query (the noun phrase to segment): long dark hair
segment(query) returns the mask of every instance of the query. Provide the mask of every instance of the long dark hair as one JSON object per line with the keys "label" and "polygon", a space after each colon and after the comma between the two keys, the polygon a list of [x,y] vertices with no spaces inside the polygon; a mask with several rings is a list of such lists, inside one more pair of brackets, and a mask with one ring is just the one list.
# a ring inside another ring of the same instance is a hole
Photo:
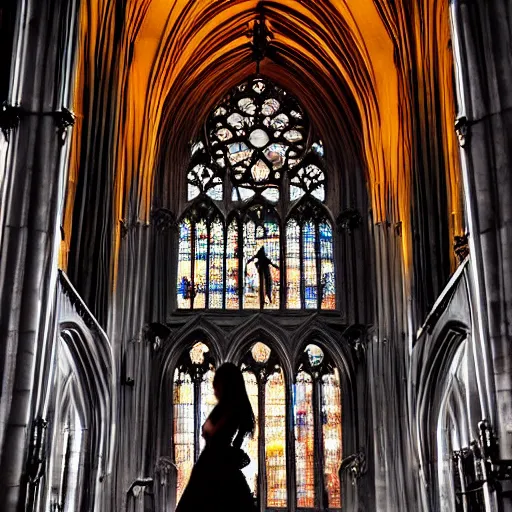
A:
{"label": "long dark hair", "polygon": [[214,389],[218,390],[219,406],[228,409],[234,416],[238,424],[239,434],[243,436],[253,434],[255,427],[255,419],[251,404],[247,393],[243,376],[241,371],[234,363],[223,363],[216,371],[213,382]]}

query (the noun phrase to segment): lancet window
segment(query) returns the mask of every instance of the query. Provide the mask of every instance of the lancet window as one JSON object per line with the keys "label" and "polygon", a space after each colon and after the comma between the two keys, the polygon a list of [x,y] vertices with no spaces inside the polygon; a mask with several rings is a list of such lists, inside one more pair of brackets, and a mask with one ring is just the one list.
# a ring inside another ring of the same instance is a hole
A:
{"label": "lancet window", "polygon": [[191,205],[182,216],[179,227],[179,255],[177,278],[177,308],[182,309],[336,309],[334,254],[334,235],[329,214],[323,204],[326,198],[326,178],[323,168],[324,147],[320,141],[312,143],[308,118],[294,98],[267,80],[257,77],[238,86],[210,114],[205,124],[205,136],[192,146],[190,163],[187,175],[187,198]]}
{"label": "lancet window", "polygon": [[199,340],[191,349],[182,356],[174,372],[173,385],[173,437],[174,459],[177,470],[177,500],[181,497],[190,476],[194,464],[204,444],[204,440],[200,434],[200,427],[206,420],[216,402],[213,387],[213,380],[215,369],[208,346]]}
{"label": "lancet window", "polygon": [[[338,473],[342,459],[341,398],[340,373],[324,350],[315,344],[309,344],[298,359],[293,376],[286,376],[283,363],[276,352],[262,341],[256,341],[238,362],[240,366],[256,420],[256,427],[253,437],[246,439],[243,447],[252,461],[243,470],[250,488],[265,510],[288,510],[293,499],[297,510],[328,510],[337,511],[341,509],[341,487]],[[177,495],[178,500],[188,480],[193,464],[202,448],[200,428],[215,404],[213,390],[214,364],[206,343],[198,342],[182,358],[175,371],[173,396],[174,440],[174,458],[178,470]],[[290,488],[291,474],[295,474],[295,489]],[[293,430],[287,428],[293,423]]]}

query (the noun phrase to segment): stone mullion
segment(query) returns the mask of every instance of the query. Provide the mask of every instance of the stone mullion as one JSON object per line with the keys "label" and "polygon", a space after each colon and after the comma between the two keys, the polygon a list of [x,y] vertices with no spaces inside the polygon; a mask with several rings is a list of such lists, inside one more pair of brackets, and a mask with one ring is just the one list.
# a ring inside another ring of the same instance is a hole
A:
{"label": "stone mullion", "polygon": [[327,503],[325,503],[324,461],[323,444],[323,438],[321,402],[322,385],[321,382],[321,375],[313,374],[313,399],[314,429],[314,455],[315,459],[314,463],[315,483],[315,508],[318,510],[325,510]]}
{"label": "stone mullion", "polygon": [[[19,106],[19,124],[9,130],[9,144],[7,152],[8,186],[2,221],[2,245],[0,251],[0,288],[2,292],[0,319],[2,399],[0,406],[0,478],[2,482],[0,493],[0,509],[7,511],[32,508],[32,504],[26,502],[27,485],[30,479],[29,469],[26,465],[35,410],[35,384],[39,379],[36,373],[38,352],[50,342],[52,309],[55,295],[57,274],[57,257],[60,238],[60,214],[62,207],[62,185],[66,180],[67,166],[61,163],[63,148],[62,137],[63,91],[68,90],[73,80],[72,60],[67,53],[73,54],[74,42],[72,36],[76,22],[76,5],[73,1],[67,6],[62,2],[19,1],[15,33],[18,38],[12,61],[13,77],[9,101]],[[68,43],[63,52],[64,41]]]}
{"label": "stone mullion", "polygon": [[239,309],[243,309],[243,297],[244,291],[245,271],[243,263],[244,259],[244,255],[243,246],[244,242],[243,233],[243,222],[237,220],[238,236],[238,287],[239,305]]}
{"label": "stone mullion", "polygon": [[201,395],[200,391],[202,378],[202,375],[193,373],[194,397],[194,461],[197,461],[200,453],[200,444],[201,426],[200,409],[201,405],[200,403]]}
{"label": "stone mullion", "polygon": [[211,260],[210,262],[211,254],[211,233],[212,221],[208,219],[207,230],[207,256],[206,263],[207,261],[206,268],[206,284],[205,305],[205,309],[209,309],[209,300],[210,278],[210,266]]}

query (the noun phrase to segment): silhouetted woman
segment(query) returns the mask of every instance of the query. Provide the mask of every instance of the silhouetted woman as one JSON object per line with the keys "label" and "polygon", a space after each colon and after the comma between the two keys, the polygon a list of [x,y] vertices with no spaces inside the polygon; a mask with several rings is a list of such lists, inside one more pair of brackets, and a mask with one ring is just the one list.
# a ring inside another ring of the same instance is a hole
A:
{"label": "silhouetted woman", "polygon": [[241,449],[242,442],[247,435],[252,435],[255,427],[254,414],[246,390],[242,373],[238,367],[231,363],[225,363],[217,369],[213,383],[217,404],[202,427],[202,434],[206,441],[206,445],[193,469],[187,486],[178,504],[176,512],[255,512],[254,499],[241,469],[249,463],[249,458]]}

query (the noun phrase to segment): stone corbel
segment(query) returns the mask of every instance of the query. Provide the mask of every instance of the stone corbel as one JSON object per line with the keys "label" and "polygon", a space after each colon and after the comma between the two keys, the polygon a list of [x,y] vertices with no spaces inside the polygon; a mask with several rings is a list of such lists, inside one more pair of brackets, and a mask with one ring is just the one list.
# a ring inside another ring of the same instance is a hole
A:
{"label": "stone corbel", "polygon": [[159,208],[152,211],[151,216],[151,220],[153,224],[158,232],[163,233],[168,231],[177,229],[178,224],[176,217],[172,211],[168,209],[164,208]]}
{"label": "stone corbel", "polygon": [[156,322],[148,324],[144,327],[143,332],[144,339],[145,339],[151,343],[154,351],[156,352],[160,350],[162,343],[169,335],[171,331],[167,325]]}
{"label": "stone corbel", "polygon": [[464,116],[458,118],[455,123],[455,129],[459,144],[461,148],[465,148],[469,142],[470,138],[470,129],[469,131],[470,124],[467,118]]}
{"label": "stone corbel", "polygon": [[468,234],[460,236],[454,236],[454,251],[461,264],[469,254],[469,247]]}
{"label": "stone corbel", "polygon": [[65,141],[67,128],[74,125],[75,121],[75,114],[68,109],[64,107],[60,110],[36,112],[28,111],[19,106],[12,106],[4,102],[0,108],[0,128],[8,141],[10,132],[18,126],[22,117],[31,116],[50,116],[54,118],[57,125],[61,141]]}
{"label": "stone corbel", "polygon": [[353,231],[361,225],[362,221],[362,217],[358,209],[353,208],[349,208],[340,213],[337,219],[337,224],[339,229],[347,231],[350,235]]}
{"label": "stone corbel", "polygon": [[134,481],[131,485],[128,491],[128,496],[132,495],[136,500],[140,494],[148,488],[152,488],[153,484],[153,478],[141,478]]}
{"label": "stone corbel", "polygon": [[368,338],[367,335],[367,327],[361,324],[357,324],[349,327],[343,332],[343,336],[347,341],[354,351],[358,360],[359,361],[363,360],[365,355]]}
{"label": "stone corbel", "polygon": [[340,466],[340,475],[346,472],[349,474],[352,480],[352,485],[356,486],[358,478],[359,479],[367,472],[366,457],[364,453],[361,449],[360,451],[354,454],[348,456],[343,459]]}
{"label": "stone corbel", "polygon": [[177,467],[169,456],[161,456],[158,460],[155,466],[155,473],[159,478],[159,485],[164,486],[168,486],[173,484],[174,482],[173,476],[177,476]]}
{"label": "stone corbel", "polygon": [[57,125],[61,140],[63,142],[65,141],[67,132],[67,128],[74,126],[75,122],[75,114],[68,109],[63,107],[61,111],[57,111],[54,113]]}
{"label": "stone corbel", "polygon": [[487,478],[494,480],[512,480],[512,461],[508,460],[500,460],[499,455],[499,441],[497,437],[494,433],[490,423],[486,418],[478,423],[478,427],[480,434],[479,444],[483,459],[485,460]]}
{"label": "stone corbel", "polygon": [[9,141],[9,136],[11,131],[15,129],[19,124],[21,116],[22,110],[20,106],[13,106],[6,103],[8,102],[4,102],[0,108],[0,127],[6,140]]}

